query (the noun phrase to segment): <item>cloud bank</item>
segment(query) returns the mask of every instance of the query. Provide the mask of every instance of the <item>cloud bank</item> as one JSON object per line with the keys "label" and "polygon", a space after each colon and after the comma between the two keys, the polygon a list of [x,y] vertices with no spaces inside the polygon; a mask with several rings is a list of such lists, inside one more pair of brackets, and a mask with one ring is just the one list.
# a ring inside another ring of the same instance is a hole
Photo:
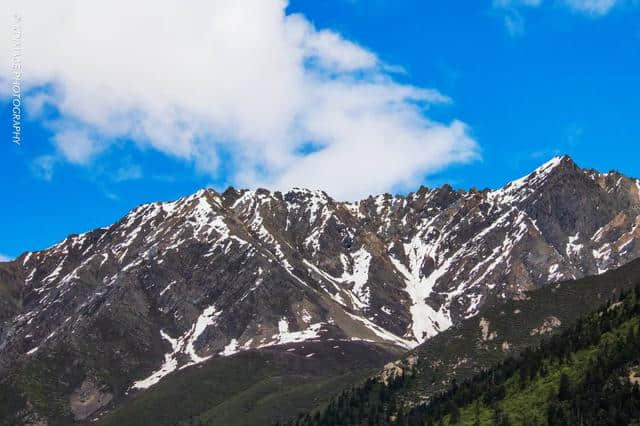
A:
{"label": "cloud bank", "polygon": [[[278,189],[305,186],[323,189],[345,199],[419,183],[424,176],[453,163],[466,162],[478,157],[477,145],[462,121],[440,122],[428,118],[429,106],[451,102],[437,91],[398,83],[393,68],[384,63],[375,53],[328,29],[317,29],[303,15],[286,13],[286,0],[214,0],[183,3],[171,0],[149,2],[92,2],[65,0],[50,2],[27,0],[20,2],[16,11],[1,10],[7,23],[15,11],[21,15],[24,44],[22,56],[24,102],[30,115],[54,109],[57,119],[47,122],[56,133],[52,140],[58,157],[79,165],[88,165],[117,141],[135,144],[142,149],[150,148],[193,163],[198,170],[217,176],[223,160],[229,182],[242,186],[265,186]],[[0,70],[3,95],[8,96],[9,63]],[[9,40],[0,38],[0,49],[7,52]],[[50,175],[50,160],[43,171]]]}

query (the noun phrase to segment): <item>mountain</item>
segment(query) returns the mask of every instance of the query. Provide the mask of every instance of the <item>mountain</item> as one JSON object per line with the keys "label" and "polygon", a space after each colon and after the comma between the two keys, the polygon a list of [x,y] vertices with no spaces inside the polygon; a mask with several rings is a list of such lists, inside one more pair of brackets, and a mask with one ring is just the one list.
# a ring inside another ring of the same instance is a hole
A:
{"label": "mountain", "polygon": [[[460,386],[471,384],[477,397],[489,398],[479,394],[492,387],[486,385],[487,376],[493,380],[498,377],[495,371],[507,367],[510,378],[515,370],[518,375],[520,366],[529,362],[531,353],[541,345],[571,352],[576,350],[576,345],[567,337],[578,324],[585,324],[585,318],[601,317],[601,312],[621,305],[619,301],[632,292],[637,295],[628,299],[635,307],[625,312],[637,316],[640,312],[637,308],[640,285],[640,258],[615,270],[596,276],[562,282],[526,292],[526,297],[519,300],[501,300],[485,309],[479,317],[466,319],[409,352],[401,359],[389,364],[358,386],[346,389],[328,402],[323,402],[289,423],[299,426],[322,425],[404,425],[439,424],[440,419],[448,421],[446,407],[451,408],[450,399]],[[528,424],[521,413],[527,413],[529,399],[522,399],[518,405],[499,406],[484,404],[480,424],[493,424],[495,411],[505,414],[513,424]],[[537,415],[546,410],[549,395],[547,386],[543,392],[535,387],[533,393],[540,396],[536,410]],[[475,424],[475,407],[471,403],[462,419],[462,424]],[[546,419],[541,417],[534,424],[545,424]],[[591,331],[600,334],[600,328],[592,327]],[[466,398],[470,393],[464,390],[459,392]],[[571,356],[567,355],[564,361],[571,361]],[[502,399],[503,393],[494,394]],[[513,392],[516,400],[519,392]]]}
{"label": "mountain", "polygon": [[561,425],[575,424],[588,425],[620,425],[637,424],[640,417],[640,291],[640,279],[630,292],[621,293],[618,300],[605,306],[591,315],[581,319],[561,333],[543,341],[539,346],[523,352],[519,358],[509,358],[500,364],[459,384],[435,398],[427,405],[416,407],[408,412],[406,419],[396,424],[421,425],[437,424],[443,419],[448,424],[538,424]]}
{"label": "mountain", "polygon": [[[559,281],[599,274],[625,264],[640,255],[640,182],[615,172],[605,173],[581,169],[568,157],[556,157],[522,178],[496,190],[455,191],[448,185],[434,189],[422,188],[406,196],[381,195],[356,202],[338,202],[322,191],[295,189],[286,193],[229,189],[220,194],[208,188],[176,201],[141,205],[111,226],[72,236],[44,251],[25,253],[12,262],[0,264],[0,375],[5,392],[4,403],[17,422],[62,424],[96,417],[137,399],[173,376],[228,359],[242,359],[244,352],[301,354],[298,366],[316,357],[328,360],[345,350],[345,367],[366,369],[381,364],[504,300],[525,299],[528,291]],[[331,378],[343,375],[343,370],[326,368]],[[312,343],[319,352],[305,352]]]}

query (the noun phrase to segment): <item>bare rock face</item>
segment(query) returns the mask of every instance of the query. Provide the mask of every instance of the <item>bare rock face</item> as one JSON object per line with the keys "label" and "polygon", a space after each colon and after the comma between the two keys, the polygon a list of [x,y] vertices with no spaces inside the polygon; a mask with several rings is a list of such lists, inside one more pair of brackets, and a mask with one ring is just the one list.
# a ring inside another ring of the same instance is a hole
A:
{"label": "bare rock face", "polygon": [[418,362],[418,357],[415,355],[411,355],[396,361],[385,364],[383,368],[378,377],[380,381],[387,385],[393,380],[399,377],[407,375],[411,375]]}
{"label": "bare rock face", "polygon": [[82,382],[81,386],[72,393],[70,397],[70,409],[73,414],[75,420],[83,420],[103,407],[109,404],[113,398],[112,393],[104,392],[91,380],[87,379]]}
{"label": "bare rock face", "polygon": [[[207,188],[177,201],[140,205],[115,224],[80,235],[72,235],[47,250],[25,253],[14,261],[0,265],[0,375],[46,361],[51,374],[69,385],[59,390],[73,401],[70,409],[78,419],[105,403],[153,385],[175,370],[242,351],[314,341],[368,341],[404,349],[412,348],[464,319],[472,317],[500,298],[525,298],[524,291],[559,281],[600,273],[626,263],[640,255],[640,181],[613,172],[605,173],[580,169],[569,157],[557,157],[526,176],[494,191],[454,191],[449,185],[434,189],[422,188],[406,196],[381,195],[352,203],[336,201],[324,192],[296,188],[286,193],[229,189],[221,194]],[[82,381],[92,376],[109,387],[97,390]]]}
{"label": "bare rock face", "polygon": [[481,331],[481,338],[483,342],[485,342],[493,340],[497,337],[497,333],[494,331],[490,331],[490,321],[484,318],[480,318],[479,326]]}
{"label": "bare rock face", "polygon": [[543,322],[540,326],[535,328],[531,330],[530,334],[531,336],[536,335],[541,335],[545,334],[550,333],[556,328],[557,328],[561,325],[561,321],[557,317],[553,316],[548,316],[550,317],[545,318]]}

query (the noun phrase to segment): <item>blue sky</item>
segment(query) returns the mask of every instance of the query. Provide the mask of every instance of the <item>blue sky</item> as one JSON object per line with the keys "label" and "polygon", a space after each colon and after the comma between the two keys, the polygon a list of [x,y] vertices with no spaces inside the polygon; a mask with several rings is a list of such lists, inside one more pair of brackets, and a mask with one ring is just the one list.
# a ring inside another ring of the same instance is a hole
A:
{"label": "blue sky", "polygon": [[[146,24],[154,32],[163,13],[171,17],[171,2],[159,2],[157,17],[135,21],[123,45],[108,34],[109,18],[121,20],[118,10],[77,10],[78,23],[52,10],[26,6],[18,12],[22,15],[23,105],[21,147],[11,143],[12,121],[7,68],[0,74],[0,130],[5,136],[0,148],[5,195],[0,219],[0,253],[12,258],[24,251],[44,248],[69,235],[108,225],[142,202],[176,199],[207,185],[223,190],[227,185],[283,188],[298,185],[325,187],[340,198],[356,198],[372,192],[406,192],[420,184],[495,188],[526,173],[559,152],[571,155],[580,166],[640,176],[640,129],[640,8],[636,1],[492,1],[461,2],[323,0],[293,1],[282,11],[280,0],[258,2],[250,11],[231,10],[245,27],[215,33],[209,46],[200,42],[211,22],[193,23],[194,16],[177,14],[174,25],[200,44],[190,52],[189,38],[175,41],[170,29],[161,29],[152,41],[138,36]],[[219,0],[195,16],[214,16],[225,1]],[[59,27],[67,47],[48,44]],[[383,166],[391,171],[377,180],[366,178]],[[158,43],[158,52],[148,53],[147,43]],[[87,28],[95,29],[94,38],[86,37]],[[41,19],[52,25],[40,30]],[[229,43],[219,51],[220,39]],[[290,64],[298,53],[300,64]]]}

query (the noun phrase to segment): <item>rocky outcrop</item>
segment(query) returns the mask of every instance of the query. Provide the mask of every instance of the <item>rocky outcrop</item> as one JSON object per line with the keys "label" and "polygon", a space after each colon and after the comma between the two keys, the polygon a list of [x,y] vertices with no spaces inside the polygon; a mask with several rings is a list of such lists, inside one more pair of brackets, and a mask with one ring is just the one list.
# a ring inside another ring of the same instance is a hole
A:
{"label": "rocky outcrop", "polygon": [[87,379],[82,382],[81,386],[72,393],[70,397],[70,409],[73,414],[75,420],[83,420],[103,407],[109,404],[113,398],[112,394],[104,391],[90,379]]}
{"label": "rocky outcrop", "polygon": [[418,358],[416,355],[410,355],[399,360],[385,364],[381,372],[378,377],[380,381],[387,385],[396,378],[404,376],[411,375],[413,370],[417,366]]}
{"label": "rocky outcrop", "polygon": [[[0,297],[0,374],[56,355],[72,389],[82,388],[82,380],[71,374],[73,370],[111,385],[99,391],[116,399],[153,385],[175,370],[239,352],[313,341],[367,341],[409,350],[457,323],[474,316],[499,299],[526,299],[525,291],[560,281],[597,274],[629,262],[640,255],[640,181],[613,172],[605,173],[580,169],[570,158],[558,156],[526,176],[496,190],[455,191],[449,186],[431,189],[423,187],[407,196],[380,195],[356,202],[338,202],[322,191],[295,189],[286,193],[229,189],[221,194],[208,188],[176,201],[141,205],[111,226],[69,237],[45,251],[25,253],[13,262],[0,264]],[[493,336],[487,327],[486,341]]]}
{"label": "rocky outcrop", "polygon": [[562,323],[557,317],[553,316],[548,316],[550,317],[545,318],[541,325],[531,330],[530,333],[531,336],[537,335],[541,335],[551,333],[555,329],[559,327]]}

